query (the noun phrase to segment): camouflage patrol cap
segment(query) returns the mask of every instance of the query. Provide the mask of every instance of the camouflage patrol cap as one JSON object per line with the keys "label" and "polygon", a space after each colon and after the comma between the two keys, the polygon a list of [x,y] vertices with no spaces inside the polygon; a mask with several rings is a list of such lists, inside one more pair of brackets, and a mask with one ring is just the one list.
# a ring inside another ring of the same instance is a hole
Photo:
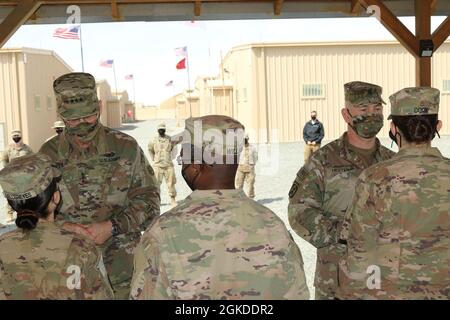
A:
{"label": "camouflage patrol cap", "polygon": [[55,121],[53,127],[52,125],[52,129],[59,128],[65,128],[65,125],[63,121]]}
{"label": "camouflage patrol cap", "polygon": [[350,104],[356,107],[374,103],[377,104],[385,104],[381,96],[382,92],[382,88],[380,86],[369,83],[358,81],[355,81],[344,84],[345,96],[345,103]]}
{"label": "camouflage patrol cap", "polygon": [[56,96],[58,112],[62,119],[74,119],[89,116],[99,112],[100,109],[96,91],[96,85],[94,77],[90,74],[86,73],[70,73],[61,76],[54,81],[53,88]]}
{"label": "camouflage patrol cap", "polygon": [[390,119],[394,116],[423,115],[427,115],[438,114],[440,98],[440,92],[437,88],[423,87],[412,87],[408,88],[405,88],[393,94],[389,97],[391,104],[391,113],[387,119]]}
{"label": "camouflage patrol cap", "polygon": [[166,127],[165,123],[160,123],[157,128],[158,130],[161,129],[166,129]]}
{"label": "camouflage patrol cap", "polygon": [[244,131],[244,126],[238,121],[230,117],[222,115],[209,115],[207,116],[190,118],[185,121],[185,130],[189,135],[191,142],[195,149],[204,151],[209,150],[213,151],[214,155],[224,156],[231,155],[236,155],[240,153],[242,149],[245,132]]}
{"label": "camouflage patrol cap", "polygon": [[20,136],[21,138],[22,135],[20,130],[12,130],[11,133],[11,137],[18,136]]}
{"label": "camouflage patrol cap", "polygon": [[26,200],[35,197],[44,191],[45,191],[52,181],[54,177],[58,177],[60,174],[58,170],[52,166],[52,161],[48,156],[40,153],[36,153],[34,154],[28,155],[13,159],[5,168],[0,171],[0,185],[6,198],[12,200]]}

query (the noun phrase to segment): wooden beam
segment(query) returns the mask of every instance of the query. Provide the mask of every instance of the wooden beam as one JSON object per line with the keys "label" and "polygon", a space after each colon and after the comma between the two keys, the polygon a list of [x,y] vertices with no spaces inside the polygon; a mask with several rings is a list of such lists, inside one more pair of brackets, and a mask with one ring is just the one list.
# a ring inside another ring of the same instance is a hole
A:
{"label": "wooden beam", "polygon": [[[431,39],[431,10],[432,0],[415,0],[416,32],[416,36],[419,42],[421,40]],[[422,86],[431,87],[431,57],[421,57],[419,48],[418,55],[416,58],[416,86]]]}
{"label": "wooden beam", "polygon": [[0,49],[8,40],[19,28],[23,23],[27,21],[34,12],[38,9],[41,4],[41,1],[31,0],[21,0],[20,2],[13,10],[3,21],[0,25]]}
{"label": "wooden beam", "polygon": [[377,6],[379,9],[380,17],[380,21],[391,33],[409,52],[415,56],[419,55],[418,54],[419,48],[419,43],[416,38],[402,22],[379,0],[360,0],[361,5],[366,9],[370,6]]}
{"label": "wooden beam", "polygon": [[352,0],[351,3],[351,11],[350,9],[351,14],[356,15],[360,12],[361,8],[361,2],[360,4],[359,0]]}
{"label": "wooden beam", "polygon": [[194,9],[194,15],[196,16],[200,16],[201,14],[201,1],[199,0],[195,0]]}
{"label": "wooden beam", "polygon": [[435,50],[439,48],[450,35],[450,16],[448,16],[433,33],[431,37],[433,41],[435,48]]}
{"label": "wooden beam", "polygon": [[121,20],[120,13],[117,3],[117,1],[111,1],[112,18],[116,21],[120,21]]}
{"label": "wooden beam", "polygon": [[281,14],[282,7],[284,0],[276,0],[274,3],[274,15],[277,16],[281,15]]}

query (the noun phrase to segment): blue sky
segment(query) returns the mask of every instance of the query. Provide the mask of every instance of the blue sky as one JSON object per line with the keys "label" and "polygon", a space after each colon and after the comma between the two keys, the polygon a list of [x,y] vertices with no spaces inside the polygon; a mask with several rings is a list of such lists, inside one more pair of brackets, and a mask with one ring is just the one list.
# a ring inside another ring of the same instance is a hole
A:
{"label": "blue sky", "polygon": [[[185,70],[176,70],[175,66],[178,59],[174,53],[174,48],[188,46],[191,83],[200,75],[218,74],[221,51],[223,56],[233,47],[241,44],[263,42],[305,42],[363,40],[395,40],[376,18],[366,18],[259,20],[221,21],[203,21],[192,24],[188,22],[135,22],[82,24],[82,31],[85,67],[85,71],[93,74],[97,80],[106,79],[114,89],[114,79],[112,70],[98,66],[101,59],[114,59],[118,90],[127,89],[132,100],[133,98],[132,82],[124,80],[125,74],[134,74],[136,101],[149,105],[155,105],[187,87],[187,79]],[[61,57],[76,71],[81,71],[80,45],[78,40],[65,40],[52,37],[53,31],[62,25],[27,25],[21,27],[3,47],[28,47],[53,50]],[[414,30],[414,17],[401,19],[410,30]],[[433,31],[445,17],[433,17],[432,22]],[[164,86],[170,80],[174,81],[173,88]]]}

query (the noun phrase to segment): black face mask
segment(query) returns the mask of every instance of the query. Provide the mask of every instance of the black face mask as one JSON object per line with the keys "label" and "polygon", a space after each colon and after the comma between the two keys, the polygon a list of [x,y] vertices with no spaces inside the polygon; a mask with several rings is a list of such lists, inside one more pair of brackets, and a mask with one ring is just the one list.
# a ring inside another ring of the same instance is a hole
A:
{"label": "black face mask", "polygon": [[161,137],[163,137],[165,134],[165,129],[158,129],[158,132]]}
{"label": "black face mask", "polygon": [[316,116],[311,116],[311,118],[312,120],[316,120]]}
{"label": "black face mask", "polygon": [[21,141],[21,137],[14,137],[13,140],[15,143],[19,143]]}
{"label": "black face mask", "polygon": [[[396,131],[396,135],[392,134],[391,130],[389,130],[389,136],[392,141],[391,144],[391,146],[392,148],[394,141],[399,148],[401,147],[401,136],[398,131],[397,129]],[[398,137],[399,142],[397,142],[397,135]]]}
{"label": "black face mask", "polygon": [[55,130],[58,135],[62,133],[63,131],[63,129],[62,128],[59,128],[55,129]]}

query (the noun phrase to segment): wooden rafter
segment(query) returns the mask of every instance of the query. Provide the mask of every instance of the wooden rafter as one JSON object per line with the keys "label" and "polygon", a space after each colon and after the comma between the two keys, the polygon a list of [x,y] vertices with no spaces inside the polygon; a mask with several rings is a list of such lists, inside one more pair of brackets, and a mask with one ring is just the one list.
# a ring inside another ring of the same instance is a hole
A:
{"label": "wooden rafter", "polygon": [[380,17],[380,21],[403,46],[412,54],[417,57],[419,49],[419,43],[417,39],[401,21],[379,0],[360,0],[361,5],[366,8],[373,5],[379,7]]}
{"label": "wooden rafter", "polygon": [[13,10],[3,21],[0,25],[0,49],[20,26],[29,19],[34,12],[38,9],[41,4],[41,1],[31,0],[21,0],[20,2]]}
{"label": "wooden rafter", "polygon": [[352,0],[351,3],[351,11],[350,9],[351,14],[356,15],[360,12],[361,8],[361,2],[360,4],[359,0]]}
{"label": "wooden rafter", "polygon": [[278,16],[281,15],[282,6],[284,1],[285,0],[276,0],[274,3],[274,15]]}
{"label": "wooden rafter", "polygon": [[[415,0],[416,29],[416,37],[418,41],[431,39],[431,10],[432,0]],[[419,52],[417,52],[418,56],[416,59],[416,86],[431,86],[431,57],[421,57]]]}
{"label": "wooden rafter", "polygon": [[450,35],[450,17],[449,15],[433,33],[431,37],[433,41],[435,48],[435,50],[441,46],[444,42]]}
{"label": "wooden rafter", "polygon": [[121,20],[120,16],[120,12],[117,3],[117,1],[111,1],[112,18],[116,21],[120,21]]}
{"label": "wooden rafter", "polygon": [[201,14],[201,1],[199,0],[195,0],[194,7],[194,15],[196,16],[200,16]]}

